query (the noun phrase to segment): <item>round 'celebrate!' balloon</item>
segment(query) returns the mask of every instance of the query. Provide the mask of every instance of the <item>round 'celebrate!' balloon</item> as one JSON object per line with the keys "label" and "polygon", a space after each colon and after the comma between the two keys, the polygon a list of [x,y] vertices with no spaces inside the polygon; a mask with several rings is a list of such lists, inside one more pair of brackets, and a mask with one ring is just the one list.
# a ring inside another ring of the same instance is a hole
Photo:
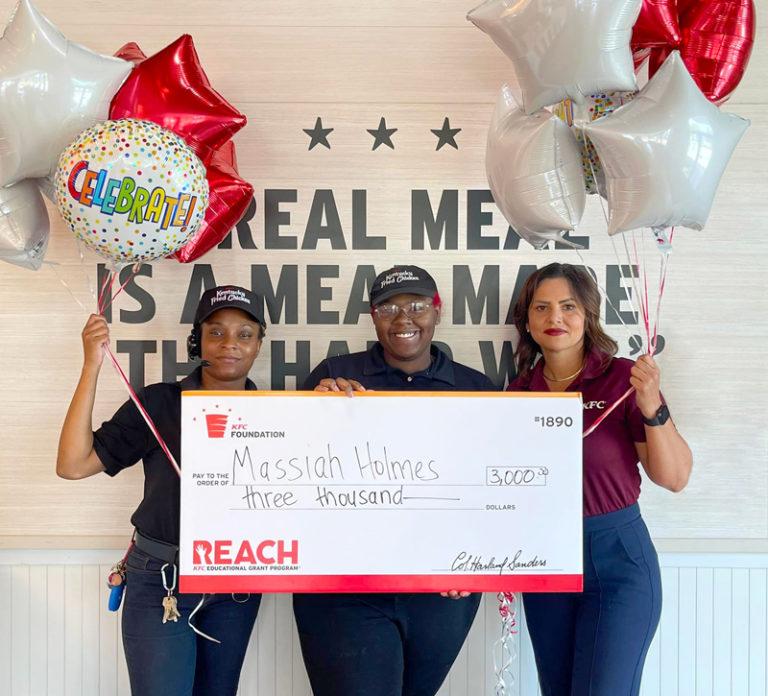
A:
{"label": "round 'celebrate!' balloon", "polygon": [[180,137],[152,122],[130,119],[101,122],[83,132],[61,155],[55,177],[56,202],[62,216],[76,236],[100,255],[118,265],[147,261],[172,254],[192,237],[202,222],[208,203],[208,189],[205,167]]}

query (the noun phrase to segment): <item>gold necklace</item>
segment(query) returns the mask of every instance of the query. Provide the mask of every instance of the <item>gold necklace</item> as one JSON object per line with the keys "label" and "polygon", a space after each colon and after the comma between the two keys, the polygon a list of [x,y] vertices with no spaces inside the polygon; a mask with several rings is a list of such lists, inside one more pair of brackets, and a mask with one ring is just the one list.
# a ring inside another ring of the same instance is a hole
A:
{"label": "gold necklace", "polygon": [[548,377],[543,369],[542,371],[543,375],[548,381],[553,382],[563,382],[568,381],[573,379],[580,374],[583,369],[584,369],[585,363],[582,363],[582,366],[573,374],[569,376],[560,379],[552,378]]}

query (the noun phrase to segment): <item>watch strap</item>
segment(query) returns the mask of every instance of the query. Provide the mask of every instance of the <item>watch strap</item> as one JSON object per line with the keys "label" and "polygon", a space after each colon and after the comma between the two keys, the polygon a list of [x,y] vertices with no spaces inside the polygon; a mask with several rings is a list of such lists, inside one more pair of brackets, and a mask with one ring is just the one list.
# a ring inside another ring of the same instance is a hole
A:
{"label": "watch strap", "polygon": [[643,416],[644,423],[649,426],[660,426],[665,424],[670,417],[670,413],[666,404],[662,404],[656,412],[653,418],[646,418]]}

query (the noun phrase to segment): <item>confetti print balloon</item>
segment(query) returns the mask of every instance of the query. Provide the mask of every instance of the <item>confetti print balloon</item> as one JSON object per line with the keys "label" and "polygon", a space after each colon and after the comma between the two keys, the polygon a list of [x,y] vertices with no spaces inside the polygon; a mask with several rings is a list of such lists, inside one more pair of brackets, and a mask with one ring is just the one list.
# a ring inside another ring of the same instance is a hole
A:
{"label": "confetti print balloon", "polygon": [[172,254],[193,236],[202,222],[208,203],[208,187],[204,165],[179,136],[151,122],[133,119],[100,122],[84,132],[61,154],[54,180],[57,206],[65,221],[77,238],[116,266],[152,260]]}
{"label": "confetti print balloon", "polygon": [[[586,192],[590,194],[599,194],[605,197],[606,186],[604,173],[596,150],[593,144],[585,135],[579,125],[574,126],[574,105],[571,100],[564,100],[553,107],[553,113],[572,127],[572,131],[576,137],[582,150],[582,161]],[[631,101],[638,92],[609,92],[591,95],[585,99],[585,105],[582,109],[583,119],[588,122],[594,121],[613,112],[621,106]]]}

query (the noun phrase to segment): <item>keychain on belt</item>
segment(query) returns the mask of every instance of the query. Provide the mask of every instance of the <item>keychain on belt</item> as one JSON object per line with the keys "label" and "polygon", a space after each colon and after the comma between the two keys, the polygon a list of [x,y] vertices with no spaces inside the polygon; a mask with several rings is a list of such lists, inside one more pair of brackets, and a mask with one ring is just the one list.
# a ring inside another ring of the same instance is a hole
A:
{"label": "keychain on belt", "polygon": [[126,560],[134,544],[133,539],[123,558],[111,568],[110,572],[107,579],[107,586],[110,590],[108,605],[109,611],[116,611],[120,608],[125,588],[126,578]]}
{"label": "keychain on belt", "polygon": [[[164,624],[169,621],[177,622],[181,615],[177,607],[177,598],[172,594],[176,586],[177,576],[177,568],[175,564],[166,563],[162,567],[160,571],[162,577],[163,587],[167,591],[167,595],[162,599],[163,613],[162,623]],[[173,579],[169,587],[166,577],[165,570],[170,564],[173,568]]]}

